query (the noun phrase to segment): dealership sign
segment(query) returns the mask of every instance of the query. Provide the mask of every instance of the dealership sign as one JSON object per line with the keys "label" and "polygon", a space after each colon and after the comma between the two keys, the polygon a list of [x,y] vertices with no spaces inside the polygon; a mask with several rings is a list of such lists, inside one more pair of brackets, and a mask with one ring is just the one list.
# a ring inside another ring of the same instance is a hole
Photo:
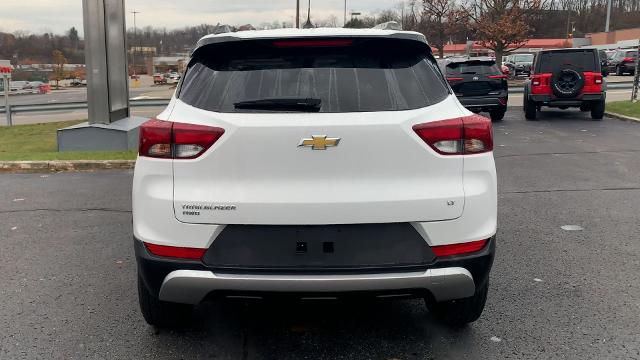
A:
{"label": "dealership sign", "polygon": [[9,60],[0,60],[0,77],[5,78],[11,78],[11,73],[12,69]]}

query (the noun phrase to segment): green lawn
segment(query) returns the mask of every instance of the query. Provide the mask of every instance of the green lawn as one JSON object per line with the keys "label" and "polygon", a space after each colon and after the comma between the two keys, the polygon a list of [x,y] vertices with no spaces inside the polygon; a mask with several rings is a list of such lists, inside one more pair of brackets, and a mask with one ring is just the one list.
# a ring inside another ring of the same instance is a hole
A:
{"label": "green lawn", "polygon": [[0,127],[0,161],[26,161],[49,160],[134,160],[136,157],[136,151],[107,152],[57,152],[56,135],[56,130],[62,128],[77,124],[83,121],[69,121],[63,122],[29,125],[17,125],[9,127]]}
{"label": "green lawn", "polygon": [[608,103],[606,105],[607,112],[608,111],[632,117],[639,118],[640,120],[640,102],[633,103],[630,101],[621,101]]}

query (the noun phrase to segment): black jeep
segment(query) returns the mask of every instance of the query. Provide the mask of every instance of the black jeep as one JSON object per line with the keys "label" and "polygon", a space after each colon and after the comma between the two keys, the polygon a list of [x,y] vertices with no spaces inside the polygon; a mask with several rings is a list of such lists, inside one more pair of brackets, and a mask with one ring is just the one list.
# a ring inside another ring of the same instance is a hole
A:
{"label": "black jeep", "polygon": [[440,64],[452,89],[462,105],[474,112],[487,111],[490,115],[492,121],[499,121],[503,119],[507,108],[508,96],[508,91],[507,76],[502,73],[493,59],[486,57],[466,57],[462,58],[449,58]]}
{"label": "black jeep", "polygon": [[525,119],[530,120],[536,120],[537,111],[543,106],[565,109],[572,107],[580,108],[581,111],[591,111],[591,117],[595,120],[602,120],[605,109],[606,85],[603,79],[598,51],[594,49],[557,49],[540,51],[535,58],[531,78],[525,82],[524,103]]}

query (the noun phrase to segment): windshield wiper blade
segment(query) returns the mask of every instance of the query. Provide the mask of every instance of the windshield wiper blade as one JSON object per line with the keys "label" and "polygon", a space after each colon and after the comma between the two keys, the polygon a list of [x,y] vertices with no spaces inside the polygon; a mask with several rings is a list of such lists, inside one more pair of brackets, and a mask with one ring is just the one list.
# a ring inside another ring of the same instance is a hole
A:
{"label": "windshield wiper blade", "polygon": [[271,98],[269,99],[262,99],[242,101],[234,103],[235,109],[255,109],[276,110],[287,111],[285,110],[298,111],[303,111],[316,112],[320,110],[322,101],[316,98]]}

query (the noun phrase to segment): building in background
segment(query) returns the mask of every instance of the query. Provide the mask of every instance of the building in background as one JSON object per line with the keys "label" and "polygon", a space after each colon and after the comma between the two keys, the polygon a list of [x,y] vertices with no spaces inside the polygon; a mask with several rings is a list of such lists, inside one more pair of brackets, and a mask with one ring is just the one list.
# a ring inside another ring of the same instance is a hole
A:
{"label": "building in background", "polygon": [[[564,48],[573,47],[573,39],[530,39],[521,47],[514,50],[513,53],[533,53],[545,49]],[[444,50],[445,57],[450,56],[459,56],[468,54],[472,56],[489,56],[493,55],[493,51],[486,48],[476,41],[470,41],[465,44],[451,44],[445,45]],[[513,45],[508,48],[513,49],[517,47]],[[437,49],[433,49],[434,54],[437,54]]]}
{"label": "building in background", "polygon": [[174,72],[183,73],[188,63],[189,55],[187,54],[177,54],[173,56],[166,56],[154,57],[150,59],[147,63],[147,68],[146,70],[148,74],[164,73]]}
{"label": "building in background", "polygon": [[134,69],[136,74],[149,74],[147,65],[148,61],[157,55],[157,47],[149,47],[135,46],[137,47],[132,47],[128,50],[129,64],[129,70],[130,74],[134,74]]}
{"label": "building in background", "polygon": [[640,38],[640,27],[636,28],[612,31],[608,32],[591,33],[584,35],[589,41],[591,46],[604,49],[628,48],[638,46],[638,41]]}

